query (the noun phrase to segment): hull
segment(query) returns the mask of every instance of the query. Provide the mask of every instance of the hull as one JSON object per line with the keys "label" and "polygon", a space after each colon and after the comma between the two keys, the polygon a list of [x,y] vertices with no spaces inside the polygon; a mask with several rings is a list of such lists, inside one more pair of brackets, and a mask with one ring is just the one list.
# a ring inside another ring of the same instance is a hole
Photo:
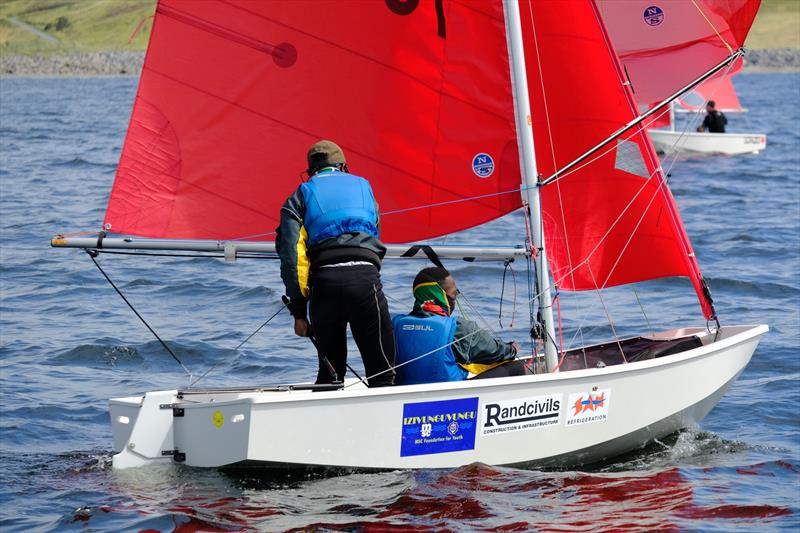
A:
{"label": "hull", "polygon": [[160,391],[137,397],[114,399],[110,402],[115,445],[114,467],[124,468],[177,460],[191,466],[208,467],[259,465],[270,467],[321,467],[339,469],[407,469],[456,467],[475,462],[497,465],[577,465],[608,459],[699,421],[710,411],[747,364],[767,326],[723,327],[716,335],[700,328],[669,331],[655,336],[661,339],[696,334],[704,345],[684,352],[640,362],[551,374],[372,389],[358,385],[335,391],[317,392],[292,390]]}
{"label": "hull", "polygon": [[735,155],[751,153],[755,155],[766,148],[766,135],[759,133],[724,133],[686,132],[652,129],[648,131],[657,152],[669,155],[680,154],[690,155],[711,154],[720,154]]}

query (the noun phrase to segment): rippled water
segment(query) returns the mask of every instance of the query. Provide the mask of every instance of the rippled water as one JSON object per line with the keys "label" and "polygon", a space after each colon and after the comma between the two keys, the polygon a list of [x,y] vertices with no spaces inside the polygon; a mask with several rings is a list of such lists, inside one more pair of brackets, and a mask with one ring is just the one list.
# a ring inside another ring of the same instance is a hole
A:
{"label": "rippled water", "polygon": [[[746,117],[731,117],[732,128],[767,132],[768,150],[758,156],[682,160],[673,164],[671,182],[724,324],[768,323],[771,328],[747,369],[704,423],[611,462],[576,471],[545,472],[472,465],[453,470],[401,471],[320,479],[264,479],[189,468],[150,468],[119,472],[110,470],[111,440],[107,398],[186,384],[182,370],[136,320],[81,251],[49,249],[47,240],[58,231],[95,230],[102,219],[137,82],[131,78],[0,78],[0,219],[2,299],[0,303],[0,461],[0,528],[4,531],[214,531],[318,529],[361,531],[412,528],[423,530],[581,531],[656,530],[749,531],[796,530],[800,527],[800,364],[798,354],[800,331],[800,76],[794,74],[745,74],[736,79],[741,99],[752,112]],[[307,380],[315,374],[316,359],[307,343],[290,335],[289,319],[283,314],[235,354],[231,350],[277,308],[281,290],[276,262],[102,256],[103,266],[191,369],[198,373],[221,361],[207,379],[207,385],[258,384]],[[610,289],[604,297],[621,335],[679,326],[703,323],[689,282],[675,278],[636,285],[646,319],[630,287]],[[524,338],[524,269],[519,265],[507,280],[501,330],[498,318],[502,265],[448,262],[477,314],[507,339]],[[610,328],[595,294],[562,295],[566,345],[609,337]],[[386,264],[383,277],[393,312],[404,311],[411,301],[407,286],[420,263],[394,262]],[[516,214],[452,238],[450,242],[521,242],[521,222]]]}

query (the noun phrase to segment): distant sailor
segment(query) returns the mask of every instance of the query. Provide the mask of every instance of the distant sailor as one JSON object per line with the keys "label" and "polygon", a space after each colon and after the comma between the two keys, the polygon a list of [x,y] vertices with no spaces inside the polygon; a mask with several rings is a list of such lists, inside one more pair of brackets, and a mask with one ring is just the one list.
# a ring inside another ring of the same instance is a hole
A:
{"label": "distant sailor", "polygon": [[727,117],[720,111],[716,110],[714,101],[710,99],[707,103],[706,108],[707,113],[701,126],[696,129],[700,132],[707,131],[711,133],[725,133],[725,127],[727,124]]}
{"label": "distant sailor", "polygon": [[528,372],[522,361],[514,361],[520,348],[516,342],[507,342],[497,339],[470,320],[453,316],[458,293],[455,281],[445,268],[431,267],[420,270],[413,283],[414,307],[410,314],[396,316],[393,321],[397,348],[397,364],[413,361],[397,368],[397,384],[415,384],[468,379],[470,374],[478,374],[480,378],[524,375]]}
{"label": "distant sailor", "polygon": [[324,355],[334,367],[338,379],[342,380],[346,372],[347,344],[346,332],[348,322],[364,364],[370,387],[393,385],[394,378],[395,347],[390,315],[382,288],[379,271],[386,249],[379,239],[379,209],[368,180],[349,173],[343,152],[334,142],[323,140],[312,145],[307,154],[309,180],[301,185],[287,200],[281,209],[276,239],[276,247],[281,259],[281,275],[290,299],[289,308],[294,320],[294,328],[297,335],[314,339],[321,358],[316,383],[332,383],[334,378],[322,359]]}

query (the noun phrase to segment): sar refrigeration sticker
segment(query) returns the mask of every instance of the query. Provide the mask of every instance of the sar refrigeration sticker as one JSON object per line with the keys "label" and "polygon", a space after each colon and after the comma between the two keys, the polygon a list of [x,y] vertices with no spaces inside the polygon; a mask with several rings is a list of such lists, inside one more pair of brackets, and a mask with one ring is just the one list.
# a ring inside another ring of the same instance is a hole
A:
{"label": "sar refrigeration sticker", "polygon": [[481,436],[496,435],[517,431],[530,430],[557,425],[560,419],[561,405],[564,397],[560,394],[553,394],[484,404],[482,409]]}
{"label": "sar refrigeration sticker", "polygon": [[402,431],[400,457],[452,452],[474,449],[478,409],[478,397],[470,398],[429,402],[409,403],[403,405]]}
{"label": "sar refrigeration sticker", "polygon": [[565,425],[572,426],[606,421],[608,419],[610,399],[610,389],[602,389],[570,394],[568,400],[566,408],[567,411]]}

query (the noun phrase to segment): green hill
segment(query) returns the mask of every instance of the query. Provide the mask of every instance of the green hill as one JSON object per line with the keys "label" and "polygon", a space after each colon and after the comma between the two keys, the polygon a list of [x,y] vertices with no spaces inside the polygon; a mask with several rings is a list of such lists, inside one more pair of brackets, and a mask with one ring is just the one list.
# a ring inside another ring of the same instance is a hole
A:
{"label": "green hill", "polygon": [[762,0],[762,4],[746,42],[747,46],[754,49],[789,48],[800,48],[800,0]]}
{"label": "green hill", "polygon": [[[145,50],[155,7],[155,0],[2,0],[0,4],[0,53],[12,55],[37,53],[124,50]],[[129,45],[128,41],[140,23],[144,23]],[[35,34],[35,30],[42,32],[44,36]]]}
{"label": "green hill", "polygon": [[[0,5],[0,53],[11,55],[57,52],[77,52],[127,50],[133,51],[146,49],[156,0],[1,0]],[[748,46],[755,49],[784,48],[800,48],[800,0],[764,0],[747,42]],[[132,40],[128,42],[141,23],[141,27]]]}

